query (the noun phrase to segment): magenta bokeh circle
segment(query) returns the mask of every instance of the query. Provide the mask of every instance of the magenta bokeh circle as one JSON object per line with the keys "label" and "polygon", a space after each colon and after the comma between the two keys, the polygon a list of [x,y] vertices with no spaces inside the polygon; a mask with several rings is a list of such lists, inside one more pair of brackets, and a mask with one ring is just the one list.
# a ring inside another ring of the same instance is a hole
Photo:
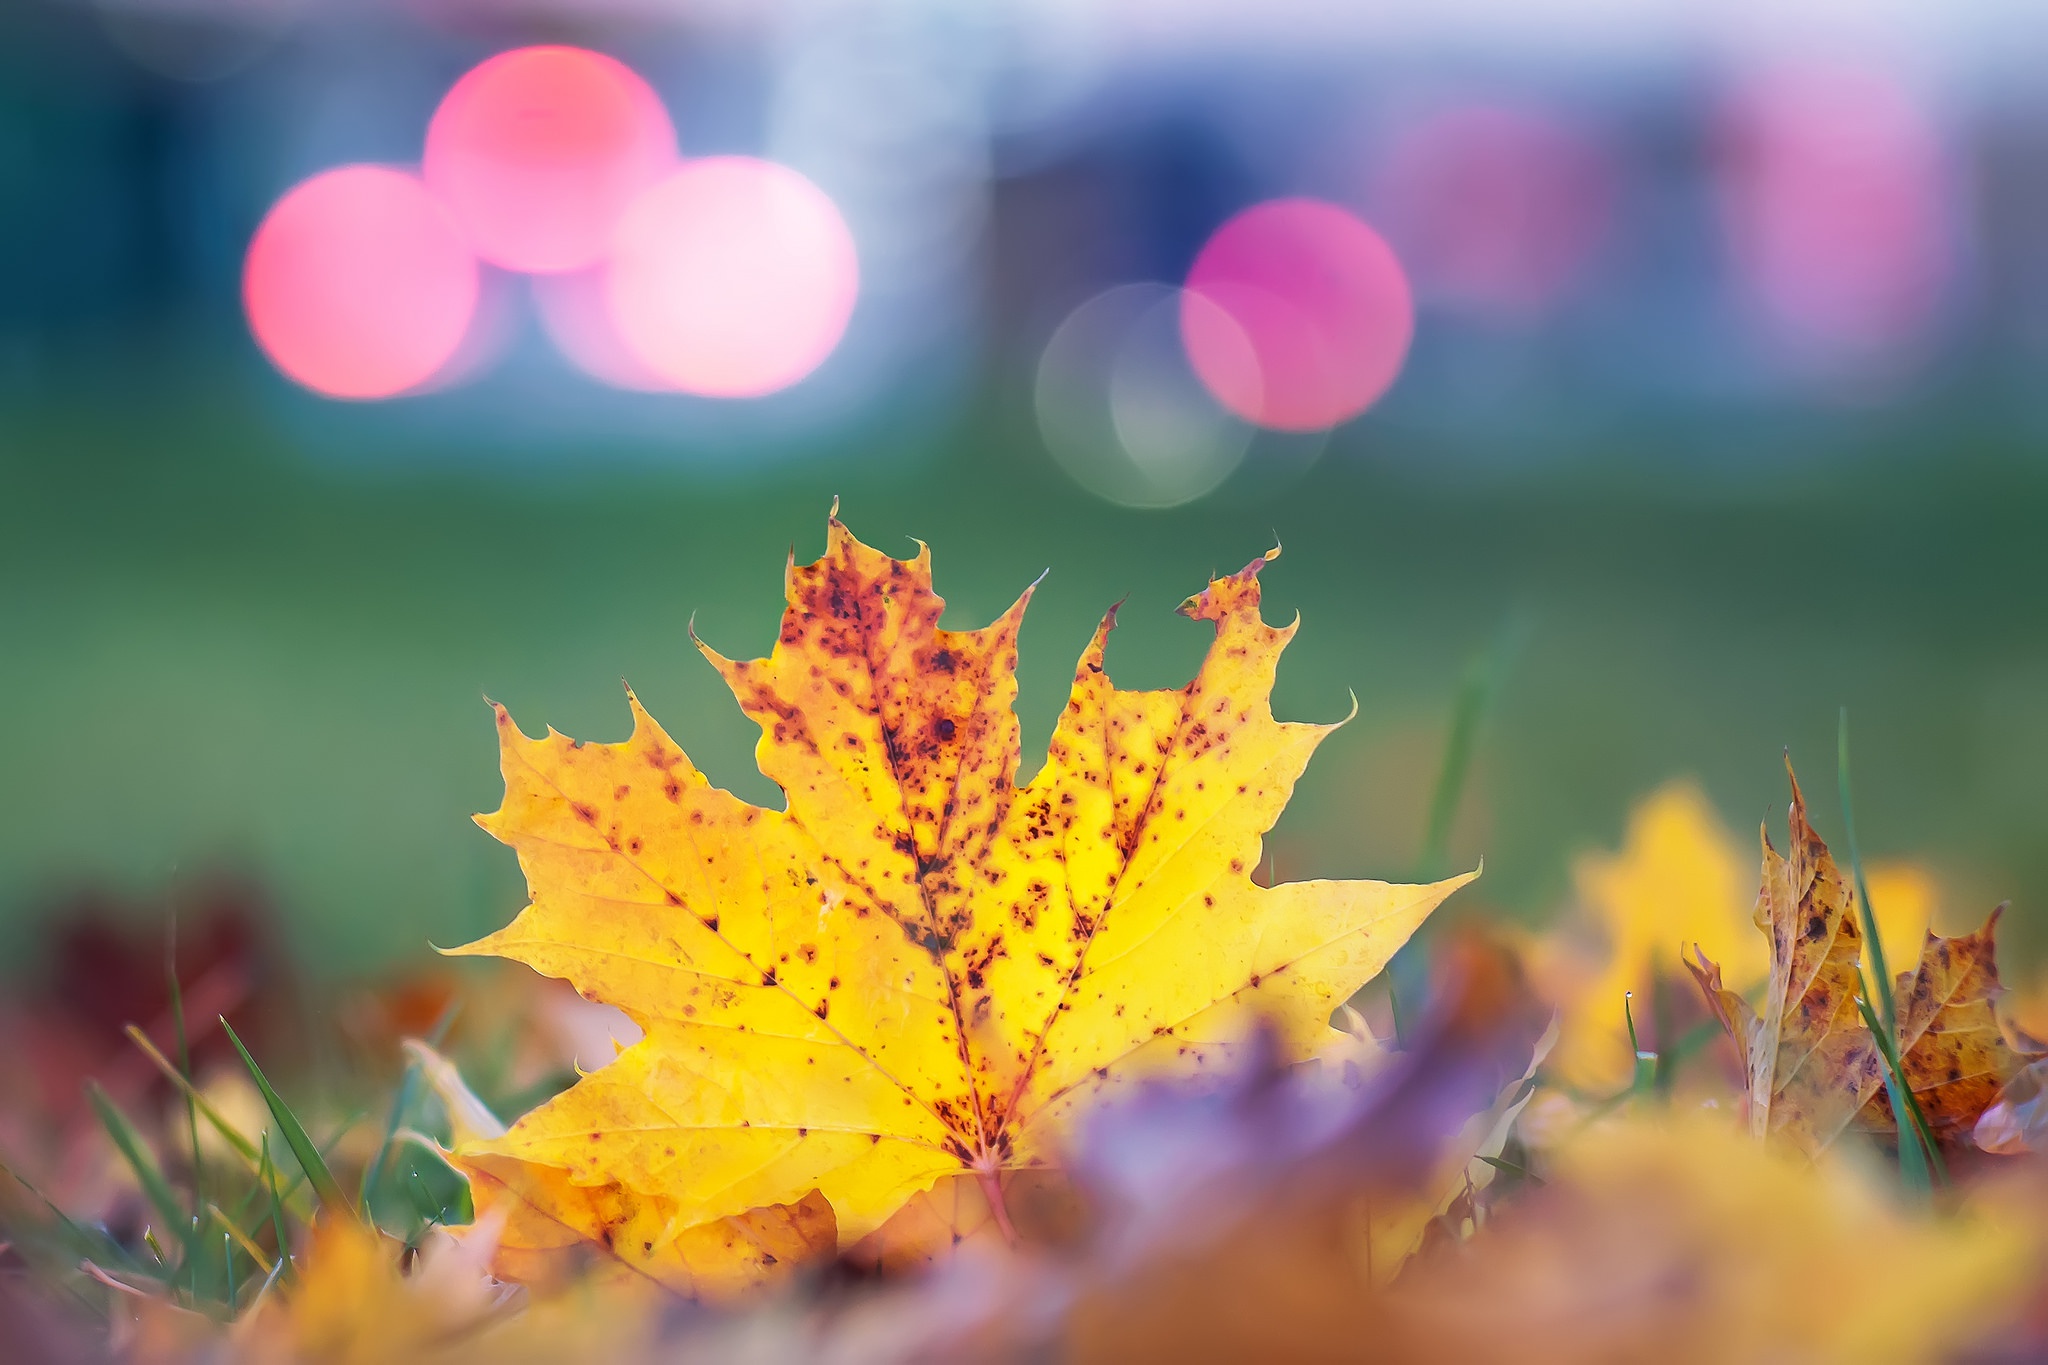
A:
{"label": "magenta bokeh circle", "polygon": [[1362,413],[1386,392],[1400,372],[1413,335],[1414,307],[1408,278],[1393,251],[1374,229],[1340,206],[1304,197],[1263,202],[1229,219],[1208,239],[1189,272],[1186,289],[1217,307],[1183,306],[1182,336],[1195,371],[1220,404],[1244,419],[1274,430],[1306,432],[1328,429]]}

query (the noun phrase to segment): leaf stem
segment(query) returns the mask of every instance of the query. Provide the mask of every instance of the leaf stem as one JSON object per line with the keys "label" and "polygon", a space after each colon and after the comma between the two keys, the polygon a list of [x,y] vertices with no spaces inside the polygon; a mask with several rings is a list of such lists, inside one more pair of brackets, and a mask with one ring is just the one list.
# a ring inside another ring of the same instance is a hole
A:
{"label": "leaf stem", "polygon": [[1008,1214],[1004,1193],[1001,1187],[999,1171],[978,1169],[975,1173],[997,1227],[1007,1245],[1014,1248],[1019,1244],[1019,1236]]}

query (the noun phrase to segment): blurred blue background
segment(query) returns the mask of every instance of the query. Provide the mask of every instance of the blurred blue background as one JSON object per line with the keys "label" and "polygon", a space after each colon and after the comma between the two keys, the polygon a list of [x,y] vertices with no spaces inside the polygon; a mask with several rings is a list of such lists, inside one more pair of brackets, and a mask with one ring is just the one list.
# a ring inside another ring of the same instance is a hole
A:
{"label": "blurred blue background", "polygon": [[[1280,539],[1268,613],[1305,618],[1276,699],[1285,717],[1360,716],[1325,748],[1273,842],[1280,876],[1411,874],[1461,678],[1503,638],[1514,639],[1450,844],[1459,862],[1487,858],[1478,901],[1534,919],[1561,903],[1573,853],[1615,840],[1631,800],[1673,775],[1696,774],[1738,828],[1781,808],[1786,747],[1816,794],[1831,792],[1838,707],[1854,717],[1864,851],[1927,859],[1964,915],[2011,897],[2015,951],[2032,954],[2048,889],[2048,541],[2048,10],[2025,4],[1266,3],[614,0],[18,0],[0,13],[0,916],[20,965],[32,923],[84,886],[149,898],[204,869],[230,868],[268,886],[303,957],[321,971],[362,971],[494,927],[520,902],[514,861],[465,819],[497,800],[488,693],[523,721],[601,740],[624,733],[623,676],[718,781],[765,801],[747,727],[684,630],[738,656],[771,643],[785,553],[816,554],[832,496],[864,540],[899,553],[928,540],[955,624],[982,624],[1049,565],[1022,643],[1028,770],[1096,614],[1129,594],[1111,665],[1125,685],[1178,684],[1204,641],[1171,607]],[[608,386],[565,359],[538,277],[484,263],[461,354],[431,380],[380,401],[337,401],[291,379],[250,335],[244,256],[271,206],[306,178],[351,162],[417,168],[436,105],[477,62],[536,43],[609,53],[659,94],[683,158],[758,157],[799,172],[836,207],[860,261],[851,319],[814,372],[758,398]],[[1227,404],[1180,347],[1190,273],[1217,229],[1254,204],[1294,196],[1339,206],[1390,248],[1414,328],[1391,385],[1325,431],[1278,431]]]}

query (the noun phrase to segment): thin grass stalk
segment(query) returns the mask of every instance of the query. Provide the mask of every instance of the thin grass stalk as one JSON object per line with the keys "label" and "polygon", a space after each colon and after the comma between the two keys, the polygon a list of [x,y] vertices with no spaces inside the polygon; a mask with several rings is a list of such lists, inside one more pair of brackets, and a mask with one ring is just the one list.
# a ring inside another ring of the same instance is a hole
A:
{"label": "thin grass stalk", "polygon": [[1887,1075],[1887,1093],[1898,1138],[1898,1157],[1902,1183],[1911,1191],[1924,1195],[1932,1186],[1932,1173],[1941,1162],[1930,1135],[1912,1121],[1918,1107],[1900,1064],[1899,1033],[1892,982],[1878,930],[1857,839],[1852,803],[1848,713],[1845,706],[1840,712],[1838,728],[1838,787],[1868,968],[1864,980],[1865,995],[1859,1002],[1884,1059]]}

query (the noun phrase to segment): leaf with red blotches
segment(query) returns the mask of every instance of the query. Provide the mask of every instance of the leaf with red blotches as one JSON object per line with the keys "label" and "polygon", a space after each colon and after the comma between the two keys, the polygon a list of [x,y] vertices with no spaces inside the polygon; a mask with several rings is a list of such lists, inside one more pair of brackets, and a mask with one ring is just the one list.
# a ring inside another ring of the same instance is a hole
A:
{"label": "leaf with red blotches", "polygon": [[498,1136],[463,1145],[456,1156],[519,1191],[599,1190],[662,1234],[612,1239],[628,1262],[710,1224],[823,1193],[849,1246],[947,1177],[975,1180],[1000,1231],[1012,1233],[1004,1181],[1054,1163],[1075,1114],[1104,1093],[1150,1075],[1199,1072],[1229,1057],[1263,1018],[1290,1059],[1305,1058],[1332,1039],[1331,1010],[1379,970],[1429,912],[1469,876],[1418,887],[1355,880],[1256,885],[1261,843],[1329,725],[1278,722],[1268,702],[1280,653],[1295,631],[1260,619],[1260,558],[1185,602],[1180,610],[1216,633],[1196,679],[1174,690],[1121,691],[1104,670],[1112,610],[1085,649],[1042,770],[1017,785],[1016,641],[1029,591],[989,627],[945,631],[926,552],[899,561],[859,543],[834,516],[822,560],[786,571],[787,606],[770,656],[743,663],[703,650],[760,730],[759,766],[787,794],[787,810],[755,807],[714,786],[629,693],[633,735],[614,745],[527,737],[498,711],[505,803],[479,823],[518,852],[533,901],[511,925],[459,951],[512,957],[627,1012],[645,1037]]}

